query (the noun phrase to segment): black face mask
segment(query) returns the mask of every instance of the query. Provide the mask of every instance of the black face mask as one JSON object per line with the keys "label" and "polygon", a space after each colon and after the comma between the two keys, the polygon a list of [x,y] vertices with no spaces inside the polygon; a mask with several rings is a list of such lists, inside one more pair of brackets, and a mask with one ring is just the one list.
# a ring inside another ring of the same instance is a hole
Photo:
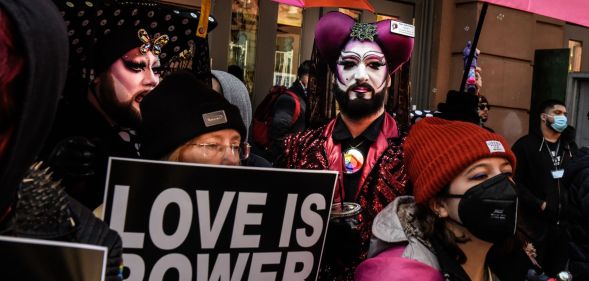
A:
{"label": "black face mask", "polygon": [[491,243],[497,243],[514,236],[516,228],[518,204],[518,200],[514,184],[509,179],[506,174],[500,174],[473,187],[462,195],[448,195],[449,198],[461,198],[458,208],[459,216],[463,226],[467,228],[470,232],[478,238]]}

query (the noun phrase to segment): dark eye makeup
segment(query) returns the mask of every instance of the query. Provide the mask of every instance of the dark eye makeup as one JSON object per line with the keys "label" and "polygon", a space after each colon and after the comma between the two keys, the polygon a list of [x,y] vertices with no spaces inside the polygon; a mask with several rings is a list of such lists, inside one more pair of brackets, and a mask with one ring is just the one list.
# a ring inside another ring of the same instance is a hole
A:
{"label": "dark eye makeup", "polygon": [[353,67],[357,65],[357,62],[349,60],[344,60],[339,62],[338,63],[338,64],[343,66],[345,68],[343,69],[348,69]]}
{"label": "dark eye makeup", "polygon": [[471,180],[481,180],[486,178],[487,176],[487,174],[485,173],[477,173],[472,176],[468,178]]}
{"label": "dark eye makeup", "polygon": [[[147,66],[145,62],[136,62],[129,60],[122,59],[124,66],[131,71],[136,72],[144,71],[145,70]],[[159,74],[163,71],[163,67],[158,65],[159,66],[152,66],[152,70],[154,74]]]}
{"label": "dark eye makeup", "polygon": [[128,61],[123,59],[123,63],[126,68],[132,71],[137,72],[144,70],[146,66],[146,64],[142,62],[136,63],[138,62]]}
{"label": "dark eye makeup", "polygon": [[385,65],[381,62],[371,62],[367,65],[372,68],[376,70]]}

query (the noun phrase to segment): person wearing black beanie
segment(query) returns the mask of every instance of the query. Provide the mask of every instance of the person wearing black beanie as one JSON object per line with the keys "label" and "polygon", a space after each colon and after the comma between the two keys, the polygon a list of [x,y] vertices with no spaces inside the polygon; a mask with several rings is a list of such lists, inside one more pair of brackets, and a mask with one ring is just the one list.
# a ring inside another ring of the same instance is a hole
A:
{"label": "person wearing black beanie", "polygon": [[140,129],[142,140],[141,153],[143,157],[148,159],[223,165],[239,165],[240,161],[249,157],[249,145],[244,142],[246,135],[246,129],[238,108],[231,104],[220,95],[198,80],[193,74],[186,72],[179,72],[170,75],[151,92],[140,104],[143,120]]}

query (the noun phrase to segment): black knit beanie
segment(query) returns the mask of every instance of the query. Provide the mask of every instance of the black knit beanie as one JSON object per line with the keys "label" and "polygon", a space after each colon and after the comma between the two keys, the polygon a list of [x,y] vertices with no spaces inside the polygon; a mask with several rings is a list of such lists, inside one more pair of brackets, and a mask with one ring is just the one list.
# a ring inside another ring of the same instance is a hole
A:
{"label": "black knit beanie", "polygon": [[141,152],[142,157],[149,159],[160,159],[195,137],[207,133],[227,129],[235,129],[244,141],[246,136],[246,130],[238,108],[230,103],[221,95],[209,88],[201,82],[192,74],[188,72],[178,72],[168,76],[152,91],[144,98],[140,104],[142,116],[141,135],[142,139]]}

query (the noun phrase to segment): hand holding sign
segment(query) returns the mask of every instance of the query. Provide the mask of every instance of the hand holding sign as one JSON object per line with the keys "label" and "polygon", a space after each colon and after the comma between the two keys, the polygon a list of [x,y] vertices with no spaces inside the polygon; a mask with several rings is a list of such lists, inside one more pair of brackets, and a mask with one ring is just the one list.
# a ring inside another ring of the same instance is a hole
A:
{"label": "hand holding sign", "polygon": [[336,174],[332,172],[305,172],[202,166],[156,162],[127,161],[116,159],[111,162],[109,177],[105,220],[122,236],[125,252],[125,263],[131,272],[128,280],[161,280],[174,268],[180,280],[311,280],[316,277],[329,214]]}

